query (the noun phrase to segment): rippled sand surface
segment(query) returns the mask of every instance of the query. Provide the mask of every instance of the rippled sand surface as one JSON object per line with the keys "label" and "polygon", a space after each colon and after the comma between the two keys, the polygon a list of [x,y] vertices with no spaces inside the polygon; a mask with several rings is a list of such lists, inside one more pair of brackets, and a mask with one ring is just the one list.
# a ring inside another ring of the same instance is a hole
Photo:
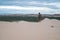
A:
{"label": "rippled sand surface", "polygon": [[14,22],[4,22],[0,21],[0,40],[60,40],[60,21],[59,20],[51,19],[46,19],[48,18],[45,19],[40,22],[28,22],[24,21]]}

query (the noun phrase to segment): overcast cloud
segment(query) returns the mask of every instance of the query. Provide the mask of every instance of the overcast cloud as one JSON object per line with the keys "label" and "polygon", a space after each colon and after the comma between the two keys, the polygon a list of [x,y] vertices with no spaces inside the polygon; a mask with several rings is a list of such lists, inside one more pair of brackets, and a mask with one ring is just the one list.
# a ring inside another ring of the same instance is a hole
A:
{"label": "overcast cloud", "polygon": [[4,14],[7,13],[8,14],[13,13],[11,14],[16,13],[36,13],[41,12],[41,14],[55,14],[60,13],[60,0],[0,0],[0,14]]}

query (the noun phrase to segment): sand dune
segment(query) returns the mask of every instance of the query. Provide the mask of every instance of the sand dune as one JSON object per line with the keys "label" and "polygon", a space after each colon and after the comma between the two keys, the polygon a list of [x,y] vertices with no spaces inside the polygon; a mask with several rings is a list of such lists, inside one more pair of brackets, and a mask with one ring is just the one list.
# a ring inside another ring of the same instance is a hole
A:
{"label": "sand dune", "polygon": [[51,19],[46,19],[48,18],[44,19],[43,21],[39,22],[28,22],[24,21],[14,22],[4,22],[0,21],[0,40],[60,40],[60,21],[59,20]]}

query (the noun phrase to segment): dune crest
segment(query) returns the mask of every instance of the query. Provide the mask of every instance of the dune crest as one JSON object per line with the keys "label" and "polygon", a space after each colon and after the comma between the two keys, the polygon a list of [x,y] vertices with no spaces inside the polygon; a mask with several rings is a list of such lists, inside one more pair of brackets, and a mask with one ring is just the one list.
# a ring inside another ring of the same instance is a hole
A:
{"label": "dune crest", "polygon": [[1,22],[0,20],[0,40],[60,40],[60,21],[59,20],[51,19],[46,19],[48,18],[45,19],[40,22],[28,22],[24,21],[12,22]]}

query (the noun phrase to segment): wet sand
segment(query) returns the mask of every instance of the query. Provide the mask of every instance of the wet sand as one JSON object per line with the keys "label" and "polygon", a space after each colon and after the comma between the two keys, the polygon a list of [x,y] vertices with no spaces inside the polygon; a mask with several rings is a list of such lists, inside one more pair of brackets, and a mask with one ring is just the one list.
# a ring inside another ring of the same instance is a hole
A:
{"label": "wet sand", "polygon": [[60,40],[60,21],[59,20],[51,19],[46,19],[48,18],[44,19],[43,21],[39,22],[28,22],[24,21],[14,22],[4,22],[0,21],[0,40]]}

